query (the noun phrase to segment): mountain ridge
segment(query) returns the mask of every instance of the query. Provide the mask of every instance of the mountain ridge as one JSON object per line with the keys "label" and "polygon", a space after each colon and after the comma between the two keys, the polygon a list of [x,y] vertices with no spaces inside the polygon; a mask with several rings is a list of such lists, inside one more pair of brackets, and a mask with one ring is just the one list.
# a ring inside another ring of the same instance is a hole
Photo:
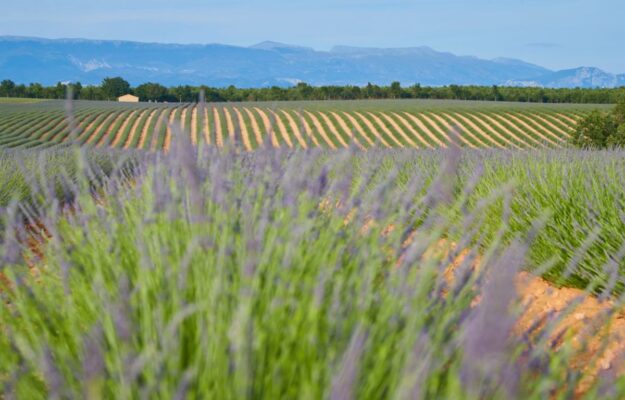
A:
{"label": "mountain ridge", "polygon": [[270,41],[266,41],[247,47],[215,43],[207,44],[183,44],[73,38],[53,39],[17,36],[0,36],[0,79],[10,79],[20,83],[37,82],[48,85],[58,82],[79,81],[84,84],[99,84],[104,77],[121,76],[134,85],[150,81],[168,85],[194,85],[251,87],[290,86],[300,82],[306,82],[312,85],[365,85],[369,82],[386,86],[396,80],[406,86],[417,83],[428,86],[461,85],[496,85],[562,87],[612,87],[625,85],[625,75],[611,74],[594,67],[584,67],[555,71],[517,59],[509,58],[496,58],[491,60],[439,51],[427,46],[391,48],[361,47],[338,45],[327,51],[320,51],[307,47]]}

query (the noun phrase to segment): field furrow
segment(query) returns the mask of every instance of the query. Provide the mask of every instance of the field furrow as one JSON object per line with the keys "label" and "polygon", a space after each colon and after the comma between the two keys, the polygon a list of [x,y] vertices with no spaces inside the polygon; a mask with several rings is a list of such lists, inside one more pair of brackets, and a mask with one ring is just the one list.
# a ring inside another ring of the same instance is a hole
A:
{"label": "field furrow", "polygon": [[[476,148],[476,145],[472,142],[468,140],[465,136],[473,137],[473,135],[465,129],[461,129],[462,127],[460,123],[452,118],[445,119],[441,116],[446,114],[427,113],[429,114],[422,113],[424,119],[430,123],[434,124],[434,126],[438,125],[443,127],[446,132],[456,132],[457,135],[457,138],[469,147]],[[445,135],[451,143],[449,135],[445,134]],[[456,129],[460,130],[457,133]]]}
{"label": "field furrow", "polygon": [[[524,143],[526,142],[491,119],[487,116],[483,115],[481,119],[477,114],[471,114],[471,116],[477,123],[473,122],[470,118],[460,113],[454,113],[454,116],[460,119],[465,124],[475,131],[488,132],[487,137],[495,147],[512,147],[520,150],[521,147],[507,138],[511,138],[517,142]],[[488,122],[493,125],[499,129],[493,129],[493,127],[489,126]],[[500,131],[504,133],[507,136],[501,135]],[[493,137],[497,139],[497,141],[493,140]],[[478,126],[479,123],[482,127]]]}
{"label": "field furrow", "polygon": [[406,129],[399,126],[397,122],[386,113],[380,113],[381,117],[388,123],[389,123],[394,130],[399,133],[404,140],[406,142],[412,147],[416,148],[429,147],[427,143],[418,135],[414,132],[407,131],[411,133],[414,138],[415,136],[420,143],[419,145],[411,139],[406,133],[406,130]]}
{"label": "field furrow", "polygon": [[316,115],[308,111],[304,111],[305,115],[309,117],[313,124],[314,129],[331,149],[337,149],[336,145],[331,141],[319,119],[318,119]]}
{"label": "field furrow", "polygon": [[305,149],[309,147],[306,141],[303,136],[300,128],[294,119],[293,116],[284,110],[278,110],[286,119],[296,139],[301,147]]}
{"label": "field furrow", "polygon": [[231,114],[229,108],[225,107],[221,110],[223,110],[226,122],[227,136],[228,134],[229,144],[232,145],[236,145],[237,141],[236,134],[236,130],[234,122]]}
{"label": "field furrow", "polygon": [[289,135],[287,129],[282,120],[275,111],[270,109],[269,112],[275,123],[281,136],[286,144],[289,148],[293,148],[293,144]]}
{"label": "field furrow", "polygon": [[[367,134],[360,123],[350,114],[346,112],[342,112],[342,114],[349,122],[354,128],[356,133],[358,133],[361,138],[366,142],[369,147],[373,147],[374,143],[371,139]],[[381,143],[386,147],[390,147],[388,143]]]}
{"label": "field furrow", "polygon": [[[419,114],[416,116],[406,112],[401,113],[396,115],[407,124],[413,123],[418,129],[425,133],[430,140],[440,147],[446,147],[450,140],[446,132],[439,127],[435,122],[431,120],[424,114]],[[441,141],[441,139],[437,136],[444,138],[445,142]],[[408,119],[403,120],[402,115]],[[435,133],[438,133],[438,136]]]}
{"label": "field furrow", "polygon": [[340,132],[337,129],[335,125],[325,113],[321,112],[319,114],[322,120],[328,128],[329,131],[340,145],[341,147],[345,148],[349,147],[349,145],[344,139]]}
{"label": "field furrow", "polygon": [[246,123],[245,123],[243,115],[237,107],[232,107],[233,111],[237,118],[239,123],[239,127],[244,147],[246,151],[252,151],[253,148],[250,141],[250,138]]}
{"label": "field furrow", "polygon": [[191,117],[191,143],[195,146],[197,145],[198,141],[198,123],[197,119],[198,113],[198,106],[194,106],[192,110]]}
{"label": "field furrow", "polygon": [[[150,114],[142,129],[138,138],[137,149],[143,149],[150,127],[153,121],[159,113],[159,110],[155,109]],[[132,138],[125,144],[124,148],[129,148],[133,142]],[[134,130],[132,135],[135,135]]]}

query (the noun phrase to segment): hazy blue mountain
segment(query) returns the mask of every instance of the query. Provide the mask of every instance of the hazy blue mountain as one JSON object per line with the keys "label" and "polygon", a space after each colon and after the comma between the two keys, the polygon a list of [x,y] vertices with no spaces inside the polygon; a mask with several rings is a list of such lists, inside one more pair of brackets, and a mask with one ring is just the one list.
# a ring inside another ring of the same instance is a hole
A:
{"label": "hazy blue mountain", "polygon": [[559,88],[569,88],[573,87],[588,88],[609,88],[625,86],[625,75],[617,75],[609,73],[597,68],[589,67],[581,67],[573,69],[551,72],[533,79],[513,81],[506,82],[511,85],[528,86],[535,86]]}
{"label": "hazy blue mountain", "polygon": [[190,84],[195,85],[252,87],[287,86],[303,81],[315,85],[365,85],[369,82],[386,85],[399,80],[404,86],[416,83],[436,86],[454,84],[499,85],[503,84],[565,87],[582,85],[596,86],[625,85],[625,76],[612,75],[596,69],[555,71],[514,59],[501,59],[488,60],[436,51],[428,47],[419,47],[390,49],[337,46],[329,51],[317,51],[310,48],[267,41],[248,47],[233,46],[217,44],[189,45],[70,39],[48,39],[13,37],[0,37],[0,79],[11,79],[20,83],[38,82],[49,85],[62,81],[79,81],[85,84],[99,84],[104,77],[122,76],[134,85],[150,81],[169,85]]}

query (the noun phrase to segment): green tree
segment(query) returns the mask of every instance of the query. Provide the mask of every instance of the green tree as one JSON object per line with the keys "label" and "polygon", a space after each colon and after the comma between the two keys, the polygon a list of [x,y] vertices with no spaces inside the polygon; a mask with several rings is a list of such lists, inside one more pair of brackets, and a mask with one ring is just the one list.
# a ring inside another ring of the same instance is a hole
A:
{"label": "green tree", "polygon": [[571,141],[575,146],[585,148],[604,148],[610,146],[613,140],[607,140],[612,136],[617,133],[617,126],[611,114],[607,114],[599,111],[593,111],[581,121],[577,125],[576,130],[572,136]]}
{"label": "green tree", "polygon": [[5,97],[9,97],[13,95],[13,91],[15,87],[15,83],[13,81],[9,80],[3,80],[0,84],[0,96]]}
{"label": "green tree", "polygon": [[102,93],[107,100],[113,100],[123,95],[131,93],[130,84],[121,77],[115,77],[113,78],[105,78],[102,83],[101,86]]}
{"label": "green tree", "polygon": [[401,85],[399,81],[396,81],[392,82],[389,90],[390,96],[391,98],[396,99],[401,97],[402,91]]}
{"label": "green tree", "polygon": [[168,100],[168,89],[165,87],[157,83],[153,83],[149,82],[141,85],[135,88],[135,95],[139,97],[143,101],[158,101],[160,102]]}

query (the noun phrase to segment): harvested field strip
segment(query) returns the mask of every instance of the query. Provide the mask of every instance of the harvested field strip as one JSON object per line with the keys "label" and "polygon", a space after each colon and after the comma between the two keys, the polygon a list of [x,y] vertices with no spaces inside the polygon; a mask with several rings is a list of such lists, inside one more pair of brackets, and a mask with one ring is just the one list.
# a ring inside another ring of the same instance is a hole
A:
{"label": "harvested field strip", "polygon": [[262,131],[258,123],[258,121],[256,117],[253,113],[249,108],[243,108],[249,119],[251,124],[252,130],[254,134],[255,140],[257,144],[259,147],[263,145],[264,141]]}
{"label": "harvested field strip", "polygon": [[[370,147],[374,146],[374,143],[358,121],[350,114],[346,112],[342,112],[342,114],[354,128],[355,130],[364,141],[366,141],[368,146]],[[386,143],[381,143],[386,147],[391,147]]]}
{"label": "harvested field strip", "polygon": [[191,142],[195,147],[198,143],[198,110],[199,106],[197,106],[192,108],[191,115],[191,132],[190,130],[191,138]]}
{"label": "harvested field strip", "polygon": [[516,117],[520,121],[525,123],[536,131],[540,133],[544,136],[550,137],[556,141],[563,142],[564,140],[563,138],[550,130],[546,128],[545,124],[528,117],[526,114],[522,113],[510,112],[510,115]]}
{"label": "harvested field strip", "polygon": [[150,150],[155,151],[157,144],[159,135],[164,135],[169,116],[172,110],[171,108],[162,108],[159,113],[153,122],[153,124],[148,131],[148,135],[145,142],[144,147],[146,150]]}
{"label": "harvested field strip", "polygon": [[375,129],[380,130],[384,133],[386,137],[390,138],[395,145],[399,147],[403,147],[406,145],[400,141],[391,131],[377,115],[371,112],[367,112],[366,114],[371,120],[367,119],[364,115],[361,117],[368,121],[371,125],[370,129]]}
{"label": "harvested field strip", "polygon": [[417,130],[424,133],[431,143],[441,147],[446,147],[450,140],[449,139],[446,132],[439,127],[436,123],[423,114],[414,115],[406,112],[401,113],[403,114],[397,114],[400,119],[410,126],[415,126]]}
{"label": "harvested field strip", "polygon": [[115,111],[108,115],[102,122],[102,123],[93,130],[90,135],[88,135],[83,143],[88,145],[92,144],[98,140],[102,136],[104,132],[108,130],[111,124],[117,119],[118,119],[121,113],[120,111]]}
{"label": "harvested field strip", "polygon": [[16,136],[25,131],[29,130],[34,129],[34,127],[46,121],[55,116],[55,114],[41,114],[43,115],[23,116],[17,116],[16,119],[2,128],[3,132],[0,137],[4,138]]}
{"label": "harvested field strip", "polygon": [[207,105],[204,108],[204,116],[203,131],[205,142],[208,145],[212,144],[211,143],[211,126],[214,127],[215,125],[211,123],[210,115],[213,113],[209,113],[209,109],[212,108]]}
{"label": "harvested field strip", "polygon": [[[529,123],[524,120],[516,115],[512,113],[505,113],[504,115],[510,120],[520,126],[524,129],[530,132],[535,136],[543,140],[552,143],[555,147],[559,144],[556,142],[560,142],[563,140],[556,136],[551,136],[545,135],[542,131],[537,129]],[[554,139],[556,140],[554,143]]]}
{"label": "harvested field strip", "polygon": [[541,138],[531,134],[528,130],[524,130],[515,125],[510,123],[509,120],[495,113],[489,114],[475,113],[480,117],[499,129],[504,131],[508,134],[518,138],[523,141],[530,147],[536,148],[541,147],[547,147],[550,141]]}
{"label": "harvested field strip", "polygon": [[[49,130],[42,132],[44,134],[38,137],[38,138],[44,145],[48,145],[52,146],[65,141],[67,137],[71,134],[67,119],[68,118],[64,117],[64,122]],[[78,113],[74,116],[75,126],[76,132],[78,132],[78,128],[81,123],[86,120],[90,118],[91,114],[89,113]]]}
{"label": "harvested field strip", "polygon": [[363,150],[366,150],[366,146],[361,143],[357,135],[354,135],[355,131],[354,127],[350,126],[348,121],[347,121],[336,112],[329,112],[329,118],[332,118],[337,123],[339,128],[344,132],[346,132],[351,142],[355,142],[357,146]]}
{"label": "harvested field strip", "polygon": [[532,147],[546,147],[548,142],[555,146],[555,143],[549,139],[539,138],[534,137],[530,132],[522,129],[511,123],[508,119],[504,118],[498,114],[493,114],[489,115],[480,113],[477,115],[482,115],[484,119],[488,120],[494,125],[501,128],[520,138],[524,138],[526,143],[532,143]]}
{"label": "harvested field strip", "polygon": [[365,127],[363,128],[373,136],[370,137],[374,137],[376,142],[381,143],[386,147],[391,147],[390,143],[381,135],[379,129],[374,126],[371,121],[367,119],[360,113],[354,111],[354,117],[358,123]]}
{"label": "harvested field strip", "polygon": [[[491,136],[492,127],[489,127],[487,131],[481,129],[475,125],[468,124],[466,123],[462,123],[460,118],[457,114],[453,112],[447,113],[441,113],[442,118],[446,118],[454,124],[460,127],[461,130],[465,133],[472,143],[477,145],[477,147],[504,147],[496,142]],[[474,127],[478,129],[474,131]]]}
{"label": "harvested field strip", "polygon": [[327,136],[330,140],[334,144],[335,148],[343,148],[347,147],[342,144],[346,141],[341,142],[342,136],[340,132],[334,133],[331,129],[331,120],[328,119],[329,123],[322,117],[322,112],[318,111],[311,111],[313,115],[317,118],[323,131],[327,134]]}
{"label": "harvested field strip", "polygon": [[27,124],[20,121],[20,127],[12,130],[12,132],[8,134],[3,134],[1,138],[2,142],[6,142],[22,137],[28,137],[32,135],[39,130],[44,130],[48,127],[55,121],[61,121],[64,117],[63,115],[53,114],[47,114],[36,120],[36,123],[32,124]]}
{"label": "harvested field strip", "polygon": [[284,141],[289,148],[293,148],[293,144],[286,128],[282,120],[275,111],[270,109],[268,112],[269,112],[271,116],[273,121],[275,122],[275,126],[277,126],[279,132]]}
{"label": "harvested field strip", "polygon": [[[453,132],[452,124],[458,125],[458,123],[451,120],[451,124],[447,119],[444,119],[441,115],[433,113],[422,113],[422,115],[426,121],[430,122],[434,126],[439,126],[439,129],[444,132]],[[462,131],[457,133],[457,138],[467,146],[472,148],[476,148],[476,145],[465,137],[465,133],[466,132]],[[448,140],[451,142],[451,139]],[[446,135],[448,138],[450,137]]]}
{"label": "harvested field strip", "polygon": [[535,114],[531,114],[527,117],[531,117],[546,124],[549,128],[559,133],[564,137],[570,137],[571,127],[558,120],[551,115],[547,113],[537,113]]}
{"label": "harvested field strip", "polygon": [[143,149],[149,133],[152,126],[154,126],[155,120],[160,117],[161,109],[154,109],[149,115],[149,116],[145,122],[142,121],[143,127],[138,126],[137,129],[141,128],[140,134],[137,137],[137,143],[135,144],[133,140],[129,140],[123,148],[134,147],[138,149]]}
{"label": "harvested field strip", "polygon": [[[389,123],[394,130],[400,134],[404,141],[408,143],[411,146],[417,148],[425,148],[430,147],[429,143],[422,138],[417,132],[409,128],[407,130],[405,126],[400,127],[398,123],[394,118],[393,114],[381,113],[381,117]],[[406,133],[406,131],[410,132],[412,136],[416,138],[419,142],[419,145],[411,139]]]}
{"label": "harvested field strip", "polygon": [[412,117],[415,122],[419,121],[426,127],[428,131],[434,134],[437,134],[438,139],[442,141],[447,145],[451,143],[451,139],[449,135],[451,130],[451,126],[442,118],[438,118],[434,115],[431,116],[423,112],[414,115],[410,114],[406,114]]}
{"label": "harvested field strip", "polygon": [[434,148],[433,144],[429,138],[430,132],[427,133],[423,132],[409,121],[405,117],[394,112],[389,112],[387,118],[391,119],[401,130],[408,133],[414,137],[420,144],[420,148]]}
{"label": "harvested field strip", "polygon": [[475,131],[479,131],[488,132],[497,139],[499,147],[511,147],[517,149],[531,147],[524,138],[519,136],[499,125],[492,120],[474,113],[466,114],[458,112],[454,114]]}
{"label": "harvested field strip", "polygon": [[271,145],[275,148],[279,148],[279,143],[272,124],[269,118],[265,112],[261,109],[257,107],[252,108],[260,117],[263,125],[264,125],[265,131],[270,138]]}
{"label": "harvested field strip", "polygon": [[227,136],[229,141],[229,145],[233,145],[236,146],[237,141],[236,134],[236,130],[232,116],[228,107],[223,107],[222,110],[224,114],[226,123],[227,132]]}
{"label": "harvested field strip", "polygon": [[397,129],[397,124],[391,119],[385,118],[386,114],[385,112],[369,112],[372,116],[374,123],[382,128],[386,132],[390,132],[397,140],[401,145],[401,147],[410,147],[414,148],[419,147],[407,136],[406,136],[402,129]]}
{"label": "harvested field strip", "polygon": [[237,107],[232,107],[233,111],[238,119],[239,125],[240,130],[244,147],[246,151],[252,151],[253,147],[250,141],[250,137],[247,126],[244,119],[243,115]]}
{"label": "harvested field strip", "polygon": [[166,120],[165,133],[163,136],[159,136],[159,140],[156,144],[155,150],[162,149],[166,152],[170,150],[173,132],[172,133],[172,129],[176,123],[177,118],[178,120],[178,125],[180,128],[181,122],[180,116],[184,109],[185,108],[178,107],[171,110],[167,119]]}
{"label": "harvested field strip", "polygon": [[219,111],[217,107],[212,107],[214,124],[215,128],[215,143],[217,147],[223,147],[224,145],[224,141],[222,125],[222,119],[221,119]]}
{"label": "harvested field strip", "polygon": [[307,136],[312,142],[316,147],[321,147],[321,146],[318,140],[315,136],[313,132],[313,130],[309,122],[302,113],[294,111],[300,124],[303,128]]}
{"label": "harvested field strip", "polygon": [[331,141],[326,132],[322,124],[319,120],[316,115],[308,111],[304,110],[304,114],[311,120],[314,131],[320,136],[331,149],[337,149],[336,145]]}
{"label": "harvested field strip", "polygon": [[115,148],[124,146],[120,146],[121,143],[125,144],[132,139],[131,135],[136,131],[137,126],[141,120],[150,110],[147,109],[143,110],[137,110],[122,128],[121,131],[121,135],[117,136],[110,145]]}
{"label": "harvested field strip", "polygon": [[121,136],[122,131],[130,120],[132,114],[136,111],[130,111],[130,110],[119,114],[118,116],[112,123],[103,136],[97,139],[96,146],[110,146],[112,142],[117,137]]}
{"label": "harvested field strip", "polygon": [[337,130],[335,125],[325,113],[321,112],[319,114],[323,123],[328,129],[328,130],[333,136],[340,146],[341,147],[346,148],[350,146],[344,139],[338,130]]}
{"label": "harvested field strip", "polygon": [[83,143],[102,125],[103,121],[107,119],[109,116],[113,115],[113,111],[105,111],[99,114],[96,119],[95,119],[87,126],[81,132],[78,136],[76,140],[79,143]]}
{"label": "harvested field strip", "polygon": [[302,130],[298,124],[297,124],[292,115],[287,112],[283,110],[278,110],[281,114],[287,121],[289,126],[300,146],[305,149],[309,147],[305,139],[302,135]]}
{"label": "harvested field strip", "polygon": [[555,113],[554,116],[569,123],[569,124],[574,126],[575,125],[577,124],[579,118],[574,118],[568,115],[560,113]]}

